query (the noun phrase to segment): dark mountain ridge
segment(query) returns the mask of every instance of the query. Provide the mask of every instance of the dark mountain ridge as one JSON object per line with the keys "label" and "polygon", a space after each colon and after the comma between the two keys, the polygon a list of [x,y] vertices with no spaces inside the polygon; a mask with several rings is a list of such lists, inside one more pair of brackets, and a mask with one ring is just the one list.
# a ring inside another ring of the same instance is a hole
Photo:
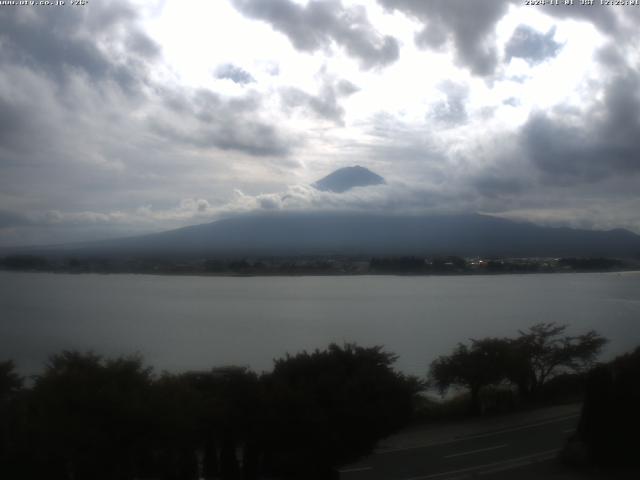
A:
{"label": "dark mountain ridge", "polygon": [[351,213],[307,213],[277,212],[279,213],[241,215],[212,222],[149,235],[68,246],[29,249],[30,252],[52,256],[67,256],[138,257],[161,256],[169,258],[186,258],[244,256],[359,255],[440,255],[522,257],[596,256],[625,257],[640,257],[640,236],[623,229],[600,231],[545,227],[481,214],[439,215],[421,216]]}

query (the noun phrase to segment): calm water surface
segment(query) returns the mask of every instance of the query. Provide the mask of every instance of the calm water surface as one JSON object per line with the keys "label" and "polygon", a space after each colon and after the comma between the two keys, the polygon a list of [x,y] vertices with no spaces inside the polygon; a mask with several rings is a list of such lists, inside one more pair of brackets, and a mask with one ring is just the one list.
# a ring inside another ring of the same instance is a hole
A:
{"label": "calm water surface", "polygon": [[371,276],[325,277],[188,277],[132,275],[91,275],[41,274],[0,272],[0,359],[13,358],[23,373],[38,373],[49,354],[65,349],[90,349],[108,356],[138,352],[153,366],[174,371],[232,364],[247,365],[258,371],[271,369],[273,358],[326,345],[330,342],[356,342],[364,346],[381,345],[400,355],[397,366],[406,373],[425,374],[431,359],[450,351],[457,342],[485,336],[508,336],[539,321],[556,321],[570,324],[572,333],[594,328],[611,340],[604,353],[605,359],[640,344],[640,273],[560,274],[483,276],[420,277]]}

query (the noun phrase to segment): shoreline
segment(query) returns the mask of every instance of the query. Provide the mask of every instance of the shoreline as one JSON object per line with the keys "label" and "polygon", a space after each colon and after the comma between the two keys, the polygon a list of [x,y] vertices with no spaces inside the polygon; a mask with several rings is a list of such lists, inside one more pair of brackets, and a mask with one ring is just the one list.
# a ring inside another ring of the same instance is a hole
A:
{"label": "shoreline", "polygon": [[519,276],[562,274],[600,274],[623,275],[640,275],[640,269],[616,270],[568,270],[534,271],[492,272],[454,272],[432,273],[370,272],[347,272],[343,273],[337,272],[315,273],[311,272],[297,273],[225,273],[193,272],[160,272],[138,271],[79,271],[57,270],[16,270],[0,268],[0,273],[37,274],[70,275],[99,275],[103,276],[114,275],[136,275],[170,277],[203,277],[226,278],[266,278],[281,277],[288,278],[311,277],[476,277]]}

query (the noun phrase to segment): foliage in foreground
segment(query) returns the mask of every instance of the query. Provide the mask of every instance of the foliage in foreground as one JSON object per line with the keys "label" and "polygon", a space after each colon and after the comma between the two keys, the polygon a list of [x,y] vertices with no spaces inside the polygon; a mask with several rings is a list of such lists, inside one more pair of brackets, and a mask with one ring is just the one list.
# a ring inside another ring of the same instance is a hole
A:
{"label": "foliage in foreground", "polygon": [[417,380],[398,373],[392,367],[396,357],[379,347],[367,348],[348,344],[277,359],[273,372],[260,376],[242,367],[217,368],[208,371],[156,375],[137,357],[107,359],[91,353],[63,352],[52,357],[31,388],[23,389],[11,363],[0,363],[0,473],[8,478],[85,479],[128,479],[139,478],[188,479],[198,478],[251,479],[266,475],[282,478],[330,478],[334,467],[368,452],[378,440],[404,425],[411,416],[414,396],[422,387]]}
{"label": "foliage in foreground", "polygon": [[[397,357],[379,347],[365,348],[353,344],[331,345],[327,349],[301,353],[276,360],[273,372],[259,375],[243,367],[215,368],[207,371],[157,375],[137,356],[106,359],[93,353],[65,352],[52,356],[31,387],[25,388],[12,362],[0,362],[0,475],[18,478],[125,480],[136,478],[183,479],[203,478],[254,479],[263,477],[320,479],[332,478],[336,467],[370,452],[377,441],[405,425],[414,413],[423,385],[418,379],[403,375],[392,368]],[[470,345],[459,344],[450,355],[438,358],[431,364],[430,381],[444,391],[452,385],[468,386],[468,402],[477,413],[483,402],[510,402],[503,385],[514,386],[522,398],[535,399],[543,392],[570,386],[595,360],[606,340],[593,331],[574,337],[564,335],[566,327],[550,323],[533,326],[515,339],[491,338],[472,340]],[[621,412],[633,412],[638,399],[637,368],[640,349],[627,360],[619,360],[588,397],[590,420],[583,420],[583,434],[593,451],[601,451],[597,440],[614,434],[605,427],[600,412],[622,406]],[[430,411],[430,418],[446,416],[447,405],[432,404],[423,398],[419,408]],[[613,394],[598,396],[603,381]],[[616,417],[619,427],[625,419]],[[452,411],[459,411],[460,400]]]}
{"label": "foliage in foreground", "polygon": [[640,424],[640,346],[634,351],[618,357],[608,364],[600,365],[588,373],[586,393],[580,420],[576,434],[569,442],[564,452],[565,460],[575,463],[589,463],[606,467],[640,467],[640,459],[638,455]]}

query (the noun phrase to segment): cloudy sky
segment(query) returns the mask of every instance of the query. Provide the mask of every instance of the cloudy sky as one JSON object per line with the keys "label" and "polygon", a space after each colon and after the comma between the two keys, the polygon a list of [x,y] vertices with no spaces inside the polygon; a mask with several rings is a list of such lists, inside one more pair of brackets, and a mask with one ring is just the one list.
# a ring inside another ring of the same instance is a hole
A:
{"label": "cloudy sky", "polygon": [[[351,209],[404,213],[483,212],[546,224],[601,228],[625,227],[640,233],[640,46],[639,39],[640,6],[609,6],[526,6],[524,0],[241,0],[91,1],[85,6],[0,6],[0,245],[55,243],[135,234],[203,222],[235,213],[258,210]],[[387,185],[334,194],[315,191],[309,184],[336,169],[358,163],[387,178]]]}

